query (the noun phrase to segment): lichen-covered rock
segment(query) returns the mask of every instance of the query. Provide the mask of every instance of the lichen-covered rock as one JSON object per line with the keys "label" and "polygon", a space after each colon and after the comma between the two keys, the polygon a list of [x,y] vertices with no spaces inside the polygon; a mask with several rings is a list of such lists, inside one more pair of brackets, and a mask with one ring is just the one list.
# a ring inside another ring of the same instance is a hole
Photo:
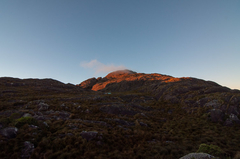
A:
{"label": "lichen-covered rock", "polygon": [[10,139],[11,138],[15,138],[17,134],[18,129],[15,127],[6,127],[8,128],[3,128],[5,129],[0,130],[0,134]]}

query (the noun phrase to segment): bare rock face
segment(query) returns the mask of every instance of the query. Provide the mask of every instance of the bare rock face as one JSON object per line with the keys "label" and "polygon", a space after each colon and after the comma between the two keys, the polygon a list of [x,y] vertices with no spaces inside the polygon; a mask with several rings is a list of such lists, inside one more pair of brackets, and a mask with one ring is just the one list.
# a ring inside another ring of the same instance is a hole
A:
{"label": "bare rock face", "polygon": [[80,87],[87,89],[91,89],[93,86],[94,85],[98,82],[98,79],[94,78],[89,78],[91,79],[86,80],[79,84]]}
{"label": "bare rock face", "polygon": [[107,78],[115,78],[120,76],[129,75],[135,74],[138,73],[130,70],[125,69],[127,70],[120,70],[109,73],[106,77]]}

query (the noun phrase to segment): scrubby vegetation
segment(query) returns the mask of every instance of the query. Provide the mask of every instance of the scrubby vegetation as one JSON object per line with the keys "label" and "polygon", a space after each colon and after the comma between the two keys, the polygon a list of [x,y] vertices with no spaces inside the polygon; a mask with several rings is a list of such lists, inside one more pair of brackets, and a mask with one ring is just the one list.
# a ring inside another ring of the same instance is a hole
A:
{"label": "scrubby vegetation", "polygon": [[[159,99],[155,96],[146,92],[133,91],[113,92],[109,93],[88,91],[76,86],[63,84],[59,82],[51,80],[39,81],[31,80],[27,81],[14,79],[0,79],[0,158],[30,158],[34,159],[41,158],[47,158],[51,159],[56,158],[121,158],[159,158],[174,159],[179,158],[191,152],[204,152],[216,157],[225,158],[239,158],[240,138],[239,123],[233,122],[231,126],[223,126],[224,121],[220,122],[211,122],[211,108],[206,106],[198,107],[190,111],[180,103],[174,103]],[[207,98],[205,96],[196,100]],[[229,118],[227,115],[224,120]]]}

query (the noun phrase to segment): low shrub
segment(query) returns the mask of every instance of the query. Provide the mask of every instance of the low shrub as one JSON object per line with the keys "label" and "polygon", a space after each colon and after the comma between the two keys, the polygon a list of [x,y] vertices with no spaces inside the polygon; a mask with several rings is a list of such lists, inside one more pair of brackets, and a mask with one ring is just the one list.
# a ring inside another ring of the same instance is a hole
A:
{"label": "low shrub", "polygon": [[38,125],[38,124],[37,120],[31,117],[22,117],[18,119],[15,121],[15,126],[19,128],[26,124],[33,125]]}
{"label": "low shrub", "polygon": [[197,150],[198,154],[200,152],[207,153],[209,154],[217,157],[224,156],[225,152],[219,147],[216,145],[214,145],[210,144],[212,145],[202,144],[199,146],[198,152]]}

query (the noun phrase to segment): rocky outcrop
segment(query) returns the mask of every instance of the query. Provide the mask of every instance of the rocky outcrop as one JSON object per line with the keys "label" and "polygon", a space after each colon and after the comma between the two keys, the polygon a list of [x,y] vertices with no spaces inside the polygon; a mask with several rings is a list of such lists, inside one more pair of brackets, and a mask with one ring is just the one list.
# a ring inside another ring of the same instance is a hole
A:
{"label": "rocky outcrop", "polygon": [[151,74],[137,73],[133,71],[129,70],[118,70],[120,71],[115,71],[110,73],[105,77],[100,80],[97,81],[93,78],[87,80],[78,85],[79,86],[83,88],[85,87],[86,83],[90,83],[90,81],[95,81],[91,83],[97,82],[90,88],[95,91],[102,90],[104,89],[105,91],[109,90],[120,91],[125,91],[137,89],[142,86],[145,85],[151,81],[156,81],[165,83],[166,82],[175,82],[181,80],[185,78],[175,78],[170,76],[158,74]]}
{"label": "rocky outcrop", "polygon": [[208,159],[215,158],[215,157],[206,153],[191,153],[189,154],[188,154],[180,158],[181,159],[194,159],[192,158],[197,159]]}
{"label": "rocky outcrop", "polygon": [[[133,71],[127,70],[122,70],[118,71],[112,72],[103,78],[99,78],[99,80],[93,78],[85,81],[80,84],[80,87],[85,88],[88,88],[95,91],[109,92],[113,92],[136,91],[141,92],[148,93],[155,97],[157,101],[169,103],[177,105],[181,105],[184,109],[190,113],[193,113],[193,111],[203,107],[211,110],[210,115],[211,121],[216,122],[222,122],[222,123],[226,121],[226,116],[230,116],[232,114],[236,116],[240,115],[240,95],[238,91],[232,90],[226,87],[223,87],[216,83],[211,81],[205,81],[200,79],[192,78],[175,78],[170,76],[158,74],[151,74],[137,73]],[[106,106],[99,109],[102,111],[111,114],[122,114],[133,115],[136,113],[131,110],[123,110],[124,107],[114,106]],[[134,98],[130,95],[128,100],[128,96],[120,97],[121,98],[129,103]],[[229,117],[227,123],[238,123],[238,120],[233,120]],[[132,109],[134,107],[141,110],[142,108],[136,106],[135,100],[132,105]],[[86,84],[91,84],[87,87]]]}
{"label": "rocky outcrop", "polygon": [[81,87],[85,89],[92,89],[92,87],[99,81],[95,78],[91,78],[85,81],[78,85]]}
{"label": "rocky outcrop", "polygon": [[13,138],[15,138],[17,134],[18,129],[15,127],[9,127],[2,129],[0,132],[0,134],[10,139]]}
{"label": "rocky outcrop", "polygon": [[87,131],[89,132],[85,131],[82,131],[80,134],[82,137],[83,138],[87,140],[88,141],[92,140],[96,138],[97,138],[98,132],[94,131]]}
{"label": "rocky outcrop", "polygon": [[26,141],[25,140],[21,154],[21,158],[24,159],[25,159],[29,158],[34,150],[34,144],[30,143],[32,142]]}

